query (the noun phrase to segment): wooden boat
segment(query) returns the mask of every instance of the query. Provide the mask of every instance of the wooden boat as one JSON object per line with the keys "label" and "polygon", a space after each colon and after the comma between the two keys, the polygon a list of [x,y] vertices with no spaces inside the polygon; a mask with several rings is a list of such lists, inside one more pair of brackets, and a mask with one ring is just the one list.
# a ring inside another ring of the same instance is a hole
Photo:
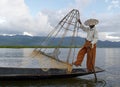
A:
{"label": "wooden boat", "polygon": [[[35,48],[32,53],[31,56],[33,58],[38,58],[41,65],[39,66],[48,67],[46,68],[28,68],[4,67],[0,67],[0,79],[20,79],[37,79],[54,78],[67,78],[81,76],[95,73],[93,72],[86,72],[88,71],[84,68],[74,68],[70,65],[72,64],[74,59],[76,58],[75,54],[76,46],[76,38],[74,37],[78,37],[78,31],[80,24],[79,24],[77,19],[81,18],[80,17],[79,11],[75,9],[74,9],[68,13],[58,24],[47,36],[42,42],[40,45],[41,46],[52,46],[51,43],[55,43],[55,47],[51,52],[50,49],[48,48]],[[64,46],[66,40],[65,36],[66,37],[70,36],[71,34],[71,38],[69,42],[68,40],[69,46],[72,46],[72,48],[70,47],[67,51],[66,53],[60,51],[62,46]],[[96,67],[95,70],[96,73],[105,71],[98,67]],[[61,38],[59,40],[55,42],[55,38],[57,37]],[[65,54],[64,58],[58,55],[62,55]],[[49,67],[50,67],[50,69],[46,69]],[[50,53],[48,52],[50,51]],[[71,70],[72,68],[72,72]]]}
{"label": "wooden boat", "polygon": [[[0,67],[0,80],[13,80],[11,79],[15,80],[19,80],[23,79],[21,80],[33,79],[31,80],[36,79],[46,79],[61,78],[70,78],[80,76],[87,75],[95,73],[93,72],[88,72],[87,73],[86,68],[79,68],[73,69],[71,73],[68,72],[64,69],[56,69],[54,68],[50,69],[46,70],[48,69],[34,68],[23,68],[7,67]],[[103,72],[104,70],[98,67],[95,68],[96,73]]]}

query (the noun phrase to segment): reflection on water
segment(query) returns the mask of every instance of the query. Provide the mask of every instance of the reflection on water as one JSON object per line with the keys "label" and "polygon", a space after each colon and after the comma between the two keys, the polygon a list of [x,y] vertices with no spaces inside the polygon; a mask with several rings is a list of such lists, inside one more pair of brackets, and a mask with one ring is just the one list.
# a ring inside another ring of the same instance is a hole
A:
{"label": "reflection on water", "polygon": [[118,59],[120,54],[118,53],[120,53],[119,49],[115,48],[117,49],[113,48],[115,49],[105,49],[106,54],[105,52],[106,55],[105,58],[106,65],[107,63],[110,67],[110,65],[113,66],[114,66],[114,64],[119,66],[120,61]]}
{"label": "reflection on water", "polygon": [[92,81],[90,78],[90,80],[74,78],[70,79],[71,78],[67,79],[52,79],[40,80],[36,81],[38,80],[34,81],[29,81],[31,80],[27,81],[1,81],[0,87],[96,87],[94,86],[98,87],[102,87],[107,84],[106,83],[104,80],[99,80],[96,84],[93,79]]}
{"label": "reflection on water", "polygon": [[[104,71],[106,72],[99,73],[97,74],[98,80],[98,82],[96,83],[94,83],[94,75],[89,75],[76,78],[72,79],[52,79],[48,80],[24,81],[0,81],[0,87],[29,87],[27,86],[34,87],[119,87],[120,85],[120,52],[120,48],[97,48],[96,66],[98,66],[106,70]],[[29,54],[31,53],[33,49],[9,49],[1,48],[0,51],[0,67],[19,67],[39,67],[39,61],[34,58],[30,58]],[[67,49],[62,49],[63,51],[63,55],[60,56],[64,56],[66,53]],[[86,63],[86,58],[85,58],[83,63],[82,66],[83,67],[85,67]],[[79,50],[78,48],[77,51]],[[77,53],[76,54],[77,56]]]}

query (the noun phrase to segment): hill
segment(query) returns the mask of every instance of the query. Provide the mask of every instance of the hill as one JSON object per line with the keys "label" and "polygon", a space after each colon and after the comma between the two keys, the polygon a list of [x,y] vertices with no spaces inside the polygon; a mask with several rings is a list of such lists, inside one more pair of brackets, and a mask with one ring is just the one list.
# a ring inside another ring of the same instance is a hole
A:
{"label": "hill", "polygon": [[[46,37],[36,36],[28,36],[22,35],[8,36],[2,36],[1,34],[0,39],[0,46],[40,46],[42,45],[41,44]],[[120,47],[120,42],[116,42],[106,41],[101,41],[99,40],[97,44],[97,47]],[[83,39],[85,38],[77,37],[76,37],[74,42],[76,46],[82,46],[83,45],[85,40]],[[56,43],[62,38],[55,38],[52,42],[46,43],[45,42],[42,46],[47,46],[47,45],[51,46],[55,46],[59,43]],[[63,42],[62,46],[70,46],[71,40],[70,41],[71,37],[65,37],[64,41]]]}

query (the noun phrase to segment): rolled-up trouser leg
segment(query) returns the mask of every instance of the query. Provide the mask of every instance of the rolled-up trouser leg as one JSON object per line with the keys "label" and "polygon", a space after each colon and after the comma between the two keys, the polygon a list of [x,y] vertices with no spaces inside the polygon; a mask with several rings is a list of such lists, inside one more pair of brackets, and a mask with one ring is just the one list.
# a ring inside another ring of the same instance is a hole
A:
{"label": "rolled-up trouser leg", "polygon": [[86,47],[83,47],[79,52],[77,56],[77,62],[80,66],[82,62],[87,51]]}
{"label": "rolled-up trouser leg", "polygon": [[[94,48],[90,48],[91,46],[91,42],[86,40],[85,44],[84,45],[78,53],[77,58],[77,59],[74,63],[74,65],[78,66],[81,65],[82,62],[86,53],[87,53],[87,61],[86,65],[88,70],[93,70],[95,64],[96,50],[96,45],[95,43]],[[89,48],[89,49],[88,50],[88,48]]]}
{"label": "rolled-up trouser leg", "polygon": [[77,66],[81,65],[82,62],[86,53],[87,53],[87,50],[85,46],[83,47],[82,47],[80,51],[78,53],[76,62],[73,64]]}

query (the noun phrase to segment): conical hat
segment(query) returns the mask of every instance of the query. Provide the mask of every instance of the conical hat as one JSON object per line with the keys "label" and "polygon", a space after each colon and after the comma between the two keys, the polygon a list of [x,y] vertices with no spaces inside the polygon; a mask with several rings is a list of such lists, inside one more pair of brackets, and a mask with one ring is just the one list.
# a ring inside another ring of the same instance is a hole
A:
{"label": "conical hat", "polygon": [[86,26],[95,25],[99,23],[100,22],[96,19],[89,19],[84,22],[84,23]]}

